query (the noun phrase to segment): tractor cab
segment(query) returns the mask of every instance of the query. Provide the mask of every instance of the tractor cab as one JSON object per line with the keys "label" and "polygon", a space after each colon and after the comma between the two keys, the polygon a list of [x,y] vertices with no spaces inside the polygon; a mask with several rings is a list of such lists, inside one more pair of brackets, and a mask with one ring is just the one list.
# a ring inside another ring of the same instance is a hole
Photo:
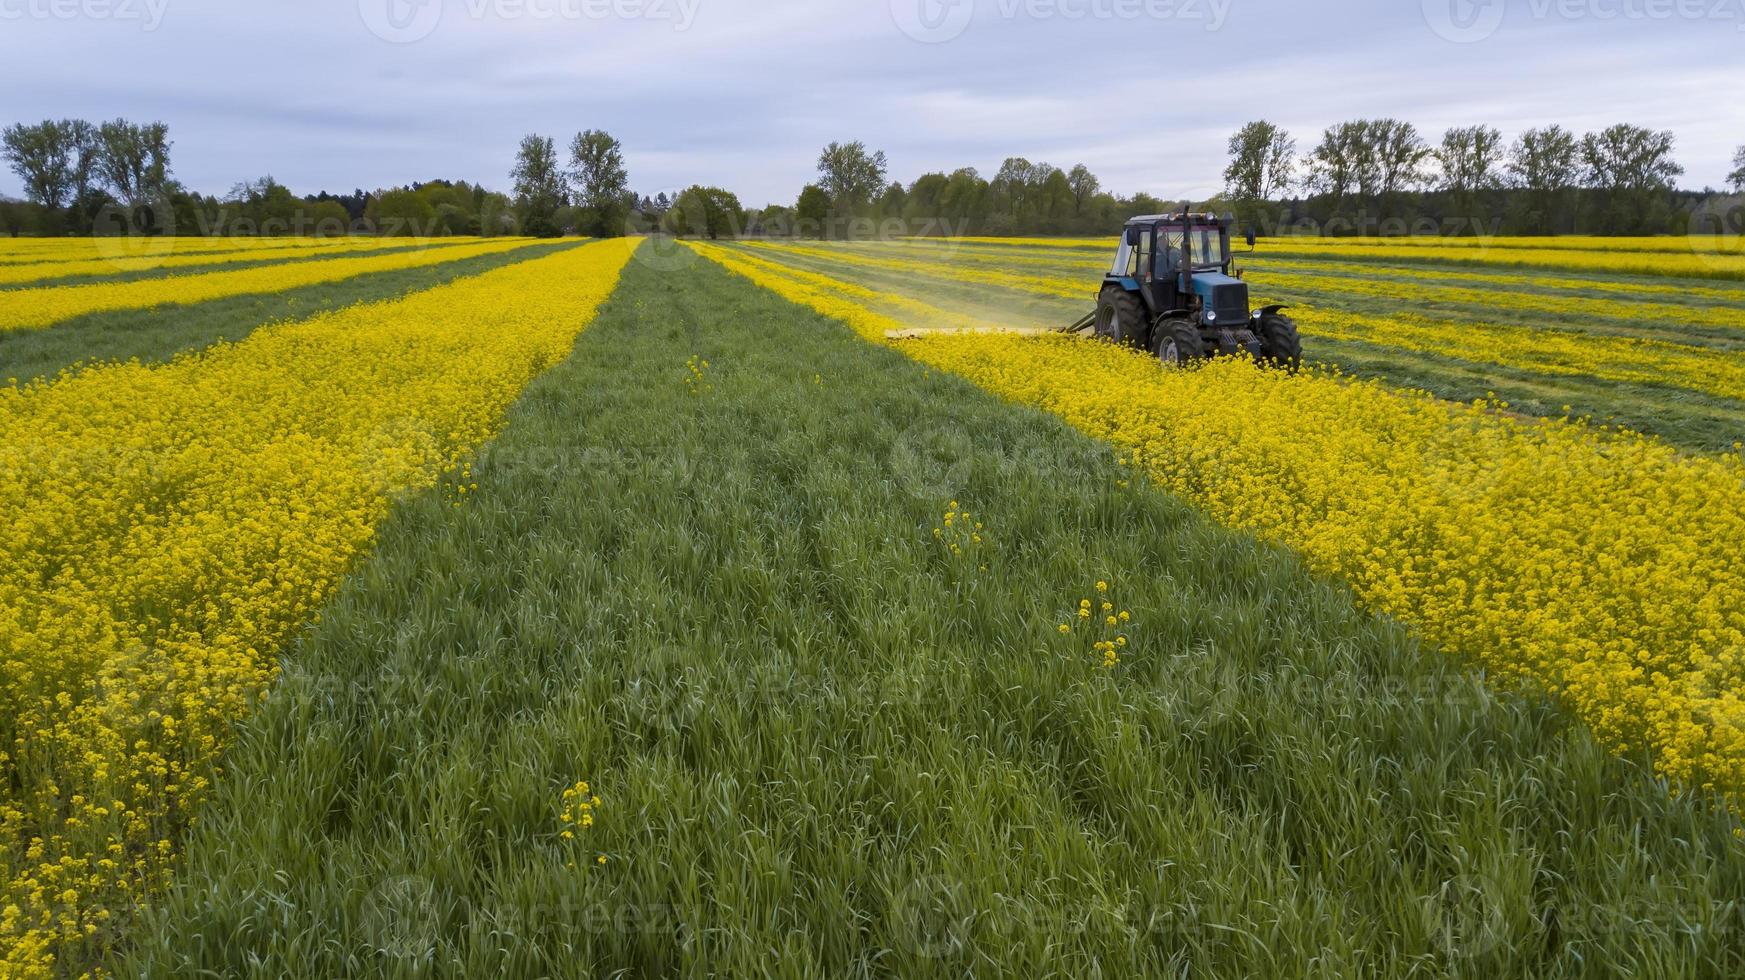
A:
{"label": "tractor cab", "polygon": [[1103,284],[1093,325],[1098,336],[1150,350],[1167,363],[1180,364],[1219,353],[1246,354],[1266,363],[1295,367],[1302,356],[1295,326],[1275,305],[1251,312],[1248,285],[1234,273],[1230,234],[1231,218],[1192,212],[1130,218]]}

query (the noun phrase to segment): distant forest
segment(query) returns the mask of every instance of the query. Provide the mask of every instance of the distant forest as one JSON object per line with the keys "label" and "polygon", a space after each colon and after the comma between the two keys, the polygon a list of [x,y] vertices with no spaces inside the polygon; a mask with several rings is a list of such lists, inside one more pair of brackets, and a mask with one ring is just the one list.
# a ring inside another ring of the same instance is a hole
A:
{"label": "distant forest", "polygon": [[603,131],[583,131],[562,149],[552,138],[532,134],[520,141],[507,193],[461,180],[436,179],[381,189],[297,196],[270,176],[239,182],[221,196],[186,189],[172,174],[168,126],[117,120],[98,124],[75,119],[11,125],[0,136],[0,157],[25,186],[25,200],[0,199],[0,235],[170,234],[189,235],[616,235],[652,232],[720,238],[745,236],[851,238],[905,235],[1106,235],[1131,215],[1189,208],[1230,213],[1257,235],[1489,235],[1742,233],[1738,195],[1745,195],[1745,145],[1736,152],[1725,189],[1681,190],[1673,133],[1622,124],[1582,136],[1555,125],[1532,129],[1507,142],[1496,128],[1482,125],[1451,129],[1433,143],[1409,123],[1391,119],[1350,121],[1328,128],[1306,152],[1285,130],[1265,121],[1250,122],[1230,137],[1222,193],[1206,201],[1111,192],[1083,163],[1065,168],[1012,156],[989,177],[972,167],[923,174],[907,185],[890,179],[887,156],[859,141],[832,143],[819,154],[816,177],[792,203],[747,210],[732,191],[703,183],[650,196],[632,192],[620,142]]}

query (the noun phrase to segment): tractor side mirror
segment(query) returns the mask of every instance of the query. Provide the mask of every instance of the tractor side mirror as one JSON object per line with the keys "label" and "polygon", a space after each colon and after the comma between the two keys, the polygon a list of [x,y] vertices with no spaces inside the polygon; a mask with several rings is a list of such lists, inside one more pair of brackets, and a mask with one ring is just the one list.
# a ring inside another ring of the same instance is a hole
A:
{"label": "tractor side mirror", "polygon": [[1127,228],[1125,234],[1125,240],[1127,245],[1137,247],[1144,243],[1146,229],[1142,226],[1135,225]]}

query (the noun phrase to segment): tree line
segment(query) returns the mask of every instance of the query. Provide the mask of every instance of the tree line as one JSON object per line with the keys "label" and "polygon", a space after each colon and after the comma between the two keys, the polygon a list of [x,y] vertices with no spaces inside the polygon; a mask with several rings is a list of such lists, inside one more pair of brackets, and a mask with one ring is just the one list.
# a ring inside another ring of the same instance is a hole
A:
{"label": "tree line", "polygon": [[[1447,129],[1434,144],[1407,121],[1379,119],[1347,121],[1327,128],[1310,151],[1299,155],[1297,142],[1287,131],[1265,120],[1248,123],[1230,137],[1221,203],[1261,234],[1286,232],[1298,226],[1351,234],[1412,228],[1450,234],[1683,234],[1691,228],[1692,215],[1718,192],[1679,191],[1675,182],[1686,170],[1674,158],[1674,134],[1623,123],[1581,135],[1556,124],[1529,129],[1507,142],[1498,128],[1483,124]],[[1735,152],[1727,182],[1732,193],[1745,193],[1745,145]]]}
{"label": "tree line", "polygon": [[[1526,130],[1509,143],[1494,126],[1452,127],[1433,145],[1410,123],[1392,119],[1348,121],[1328,128],[1306,154],[1287,131],[1265,120],[1248,123],[1229,138],[1223,193],[1201,202],[1112,193],[1084,163],[1065,168],[1011,156],[988,178],[973,167],[925,173],[906,185],[889,177],[889,159],[860,141],[832,142],[819,153],[816,179],[804,186],[794,203],[747,211],[733,192],[704,183],[647,198],[631,192],[621,142],[602,130],[583,130],[568,141],[566,158],[553,138],[528,134],[517,146],[508,195],[465,181],[433,180],[369,192],[297,196],[269,176],[239,183],[221,197],[190,192],[171,173],[168,126],[119,119],[97,125],[77,119],[13,125],[0,132],[0,156],[25,185],[26,202],[0,201],[0,234],[180,233],[199,234],[615,235],[656,232],[678,235],[846,238],[885,235],[1098,235],[1112,233],[1130,215],[1190,207],[1231,212],[1256,233],[1617,234],[1683,233],[1714,192],[1679,191],[1672,133],[1623,124],[1580,136],[1557,125]],[[1739,147],[1727,184],[1745,194],[1745,150]]]}
{"label": "tree line", "polygon": [[834,142],[823,148],[817,162],[817,179],[803,187],[794,205],[773,205],[746,217],[745,232],[754,235],[833,238],[899,234],[936,235],[1085,235],[1110,233],[1132,214],[1162,211],[1173,204],[1143,193],[1123,197],[1105,189],[1100,179],[1082,162],[1066,169],[1020,157],[1007,158],[990,179],[973,167],[925,173],[907,185],[889,179],[888,157],[860,141]]}

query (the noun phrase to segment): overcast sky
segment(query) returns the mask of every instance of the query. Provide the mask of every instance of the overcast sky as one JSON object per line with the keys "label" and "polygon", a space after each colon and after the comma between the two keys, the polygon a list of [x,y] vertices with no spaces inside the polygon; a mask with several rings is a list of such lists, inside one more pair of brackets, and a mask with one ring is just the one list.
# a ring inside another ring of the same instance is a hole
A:
{"label": "overcast sky", "polygon": [[[1219,189],[1226,137],[1244,121],[1263,117],[1288,127],[1307,151],[1323,127],[1343,119],[1387,115],[1410,120],[1434,138],[1446,127],[1485,121],[1508,133],[1556,121],[1580,132],[1621,121],[1674,130],[1687,186],[1719,185],[1745,129],[1745,0],[1044,0],[0,0],[0,123],[58,117],[160,119],[171,126],[174,174],[194,189],[221,194],[237,181],[270,173],[298,193],[383,187],[442,176],[504,187],[518,137],[605,128],[624,142],[633,189],[648,194],[701,181],[734,189],[747,205],[791,201],[814,173],[818,148],[832,140],[861,139],[888,154],[896,180],[970,164],[990,176],[1005,156],[1091,167],[1112,190],[1201,198]],[[5,173],[0,193],[20,194],[19,181]]]}

